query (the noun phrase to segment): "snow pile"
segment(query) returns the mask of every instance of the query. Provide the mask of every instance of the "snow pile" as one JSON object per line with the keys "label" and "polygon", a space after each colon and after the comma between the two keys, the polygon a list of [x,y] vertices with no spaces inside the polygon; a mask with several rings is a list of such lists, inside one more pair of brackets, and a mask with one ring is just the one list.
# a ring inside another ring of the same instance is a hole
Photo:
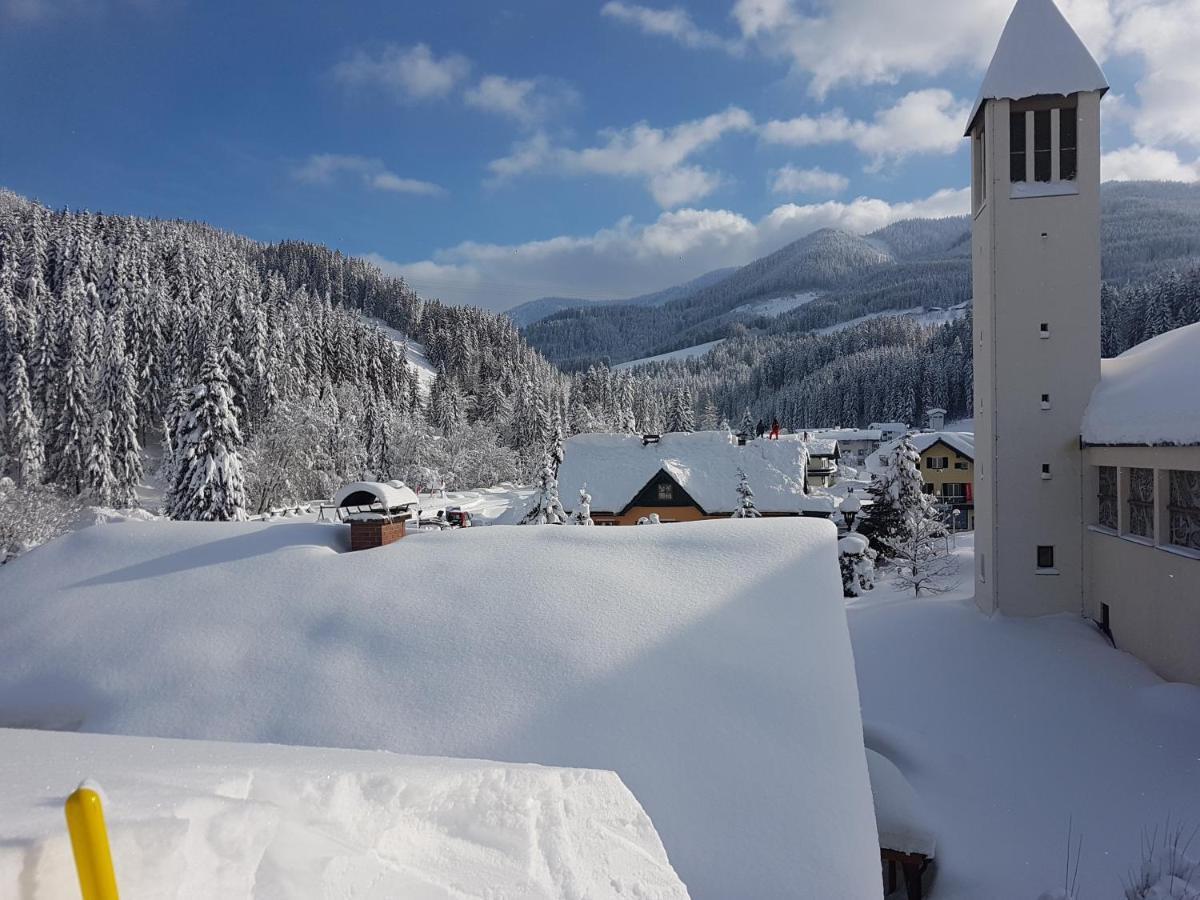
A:
{"label": "snow pile", "polygon": [[980,108],[987,99],[1018,100],[1046,94],[1068,95],[1079,92],[1108,90],[1108,83],[1098,64],[1052,0],[1018,0],[1002,34],[967,123],[966,132],[968,136]]}
{"label": "snow pile", "polygon": [[1132,348],[1115,358],[1101,360],[1101,380],[1094,390],[1083,420],[1082,435],[1085,444],[1200,445],[1200,392],[1193,388],[1200,383],[1200,322],[1162,334]]}
{"label": "snow pile", "polygon": [[663,900],[688,897],[645,813],[614,773],[395,755],[388,753],[0,730],[0,789],[5,801],[0,822],[0,896],[42,900],[79,896],[62,810],[64,797],[84,778],[97,778],[103,793],[118,884],[123,896],[189,898],[359,897],[484,898],[510,900],[630,896]]}
{"label": "snow pile", "polygon": [[930,858],[935,857],[936,843],[934,833],[919,799],[911,785],[895,764],[879,753],[867,749],[867,761],[874,804],[880,847],[905,853],[918,853]]}
{"label": "snow pile", "polygon": [[824,900],[861,900],[879,896],[878,855],[853,663],[839,585],[834,526],[821,520],[777,519],[681,524],[666,528],[482,528],[417,534],[382,549],[340,554],[347,527],[296,523],[128,523],[85,529],[44,546],[0,569],[0,724],[133,734],[386,749],[398,752],[613,770],[637,797],[657,828],[671,861],[694,898],[795,897],[798,889]]}
{"label": "snow pile", "polygon": [[565,459],[558,474],[561,497],[574,498],[585,485],[592,498],[592,511],[620,513],[661,469],[667,471],[705,513],[728,514],[738,507],[738,471],[745,471],[760,511],[796,513],[802,506],[807,457],[803,442],[754,440],[741,447],[726,431],[708,431],[692,433],[667,433],[656,443],[643,444],[642,436],[621,434],[581,434],[565,441]]}

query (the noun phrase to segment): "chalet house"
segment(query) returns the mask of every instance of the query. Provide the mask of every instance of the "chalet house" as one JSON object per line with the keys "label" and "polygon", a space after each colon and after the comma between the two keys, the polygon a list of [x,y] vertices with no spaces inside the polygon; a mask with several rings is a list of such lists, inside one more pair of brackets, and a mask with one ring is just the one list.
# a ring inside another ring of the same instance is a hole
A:
{"label": "chalet house", "polygon": [[1108,85],[1102,70],[1051,0],[1017,0],[966,126],[972,147],[974,414],[977,442],[975,600],[983,611],[1025,616],[1067,612],[1092,618],[1119,647],[1136,654],[1167,679],[1200,683],[1200,391],[1200,325],[1187,326],[1152,339],[1115,359],[1100,360],[1100,107]]}
{"label": "chalet house", "polygon": [[833,440],[837,442],[841,461],[855,468],[861,468],[866,464],[867,458],[879,448],[884,441],[883,432],[878,429],[831,428],[812,431],[814,438]]}
{"label": "chalet house", "polygon": [[799,441],[750,440],[743,445],[725,430],[645,436],[622,434],[579,434],[567,440],[558,476],[560,495],[565,507],[570,511],[584,488],[591,496],[591,515],[595,525],[633,525],[655,513],[663,523],[729,518],[740,503],[737,490],[739,471],[744,471],[754,494],[755,505],[763,516],[831,516],[834,502],[828,498],[807,496],[805,484],[808,457],[805,445]]}
{"label": "chalet house", "polygon": [[807,432],[801,438],[808,452],[807,486],[812,487],[825,488],[830,487],[836,482],[841,454],[839,441],[828,437],[816,437]]}

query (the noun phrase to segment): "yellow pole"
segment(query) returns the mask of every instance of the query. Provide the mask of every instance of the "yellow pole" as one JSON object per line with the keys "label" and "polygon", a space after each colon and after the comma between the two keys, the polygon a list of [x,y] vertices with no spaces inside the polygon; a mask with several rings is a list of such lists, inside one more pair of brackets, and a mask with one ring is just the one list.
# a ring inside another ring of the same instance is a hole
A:
{"label": "yellow pole", "polygon": [[66,799],[65,812],[81,889],[83,900],[119,900],[100,795],[94,790],[85,786],[81,786]]}

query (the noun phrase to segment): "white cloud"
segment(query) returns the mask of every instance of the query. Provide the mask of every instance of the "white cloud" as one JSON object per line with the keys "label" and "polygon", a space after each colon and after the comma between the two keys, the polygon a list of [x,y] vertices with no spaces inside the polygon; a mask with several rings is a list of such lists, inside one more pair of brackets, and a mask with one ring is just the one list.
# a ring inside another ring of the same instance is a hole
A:
{"label": "white cloud", "polygon": [[578,94],[570,86],[548,79],[515,79],[500,75],[487,75],[464,93],[464,102],[469,106],[512,119],[523,125],[529,126],[542,122],[560,109],[578,103]]}
{"label": "white cloud", "polygon": [[375,56],[361,49],[334,67],[333,78],[340,83],[350,87],[371,86],[384,88],[399,98],[408,101],[420,101],[446,97],[467,75],[471,66],[465,56],[452,53],[438,59],[427,45],[421,44],[405,47],[389,43]]}
{"label": "white cloud", "polygon": [[293,177],[302,182],[312,184],[332,184],[341,174],[350,174],[358,177],[364,186],[372,190],[419,195],[432,196],[444,193],[442,188],[430,182],[401,177],[388,170],[381,160],[352,155],[328,154],[314,154],[303,163],[292,170]]}
{"label": "white cloud", "polygon": [[588,236],[561,236],[514,245],[465,242],[435,254],[432,259],[411,263],[393,263],[376,254],[369,257],[393,273],[403,275],[425,296],[501,309],[534,297],[548,295],[605,298],[629,296],[674,285],[716,268],[746,263],[825,226],[864,234],[903,218],[965,214],[969,206],[969,189],[940,191],[925,199],[895,203],[870,198],[802,205],[782,204],[757,221],[728,210],[687,208],[662,213],[654,222],[638,225],[628,218]]}
{"label": "white cloud", "polygon": [[818,167],[805,169],[801,169],[790,165],[786,165],[772,173],[771,190],[778,194],[833,195],[840,194],[848,188],[849,180],[841,174],[826,171]]}
{"label": "white cloud", "polygon": [[1200,105],[1196,101],[1196,88],[1200,79],[1200,0],[1167,0],[1163,2],[1120,0],[1126,11],[1114,42],[1115,52],[1142,57],[1143,71],[1136,87],[1140,103],[1128,113],[1134,135],[1143,144],[1161,143],[1200,146]]}
{"label": "white cloud", "polygon": [[[809,77],[809,90],[819,98],[836,86],[894,83],[906,75],[934,75],[962,66],[980,71],[986,64],[1013,4],[1012,0],[922,0],[811,0],[802,5],[794,0],[736,0],[732,13],[744,39],[753,41],[766,52],[789,60],[796,71]],[[1110,0],[1060,0],[1060,5],[1094,52],[1102,55],[1114,30]]]}
{"label": "white cloud", "polygon": [[852,120],[839,111],[813,116],[802,116],[789,120],[773,120],[762,126],[761,133],[765,141],[799,147],[820,144],[848,142],[870,157],[874,169],[884,163],[919,154],[951,154],[961,147],[963,127],[970,108],[968,103],[958,101],[949,91],[934,88],[910,92],[891,107],[878,111],[872,121]]}
{"label": "white cloud", "polygon": [[1200,161],[1185,163],[1174,151],[1138,145],[1103,154],[1101,158],[1101,178],[1106,181],[1150,180],[1194,182],[1200,179]]}
{"label": "white cloud", "polygon": [[618,0],[610,0],[601,9],[602,14],[621,22],[632,25],[647,34],[668,37],[687,47],[707,49],[716,48],[732,53],[739,53],[742,46],[740,42],[722,37],[697,26],[687,11],[680,7],[657,9]]}
{"label": "white cloud", "polygon": [[719,174],[687,163],[691,157],[730,133],[750,130],[755,124],[748,112],[731,106],[722,112],[664,129],[652,127],[645,121],[623,129],[611,129],[601,132],[604,143],[578,150],[554,145],[543,132],[515,145],[512,153],[489,164],[494,181],[501,181],[534,171],[550,171],[566,175],[597,174],[641,179],[661,207],[668,208],[702,199],[718,187],[722,180]]}

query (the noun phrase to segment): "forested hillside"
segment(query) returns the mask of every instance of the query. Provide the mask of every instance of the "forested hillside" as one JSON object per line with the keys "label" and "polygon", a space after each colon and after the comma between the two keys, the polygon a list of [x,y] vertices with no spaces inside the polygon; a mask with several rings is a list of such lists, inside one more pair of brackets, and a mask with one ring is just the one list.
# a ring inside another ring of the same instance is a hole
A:
{"label": "forested hillside", "polygon": [[[203,225],[50,210],[5,192],[0,195],[0,368],[3,375],[4,430],[0,434],[0,473],[11,477],[4,503],[43,511],[64,500],[126,507],[146,475],[144,448],[163,449],[161,475],[168,489],[166,507],[179,518],[225,518],[296,498],[324,497],[347,478],[369,475],[428,485],[447,479],[475,485],[526,476],[567,397],[567,380],[523,342],[509,320],[482,311],[421,300],[401,279],[385,277],[372,265],[308,243],[262,245]],[[424,389],[399,346],[367,321],[370,316],[422,343],[440,374]],[[36,501],[19,493],[47,485]]]}
{"label": "forested hillside", "polygon": [[[900,222],[863,237],[827,230],[818,232],[742,268],[717,283],[652,309],[599,308],[569,309],[541,320],[522,331],[531,344],[568,371],[600,363],[611,365],[723,338],[747,335],[794,335],[889,311],[944,308],[968,302],[971,297],[969,223],[966,217]],[[1112,286],[1124,285],[1200,259],[1200,186],[1157,183],[1108,183],[1102,187],[1103,279]],[[819,298],[778,316],[728,316],[729,311],[747,303],[807,291],[819,291]]]}

